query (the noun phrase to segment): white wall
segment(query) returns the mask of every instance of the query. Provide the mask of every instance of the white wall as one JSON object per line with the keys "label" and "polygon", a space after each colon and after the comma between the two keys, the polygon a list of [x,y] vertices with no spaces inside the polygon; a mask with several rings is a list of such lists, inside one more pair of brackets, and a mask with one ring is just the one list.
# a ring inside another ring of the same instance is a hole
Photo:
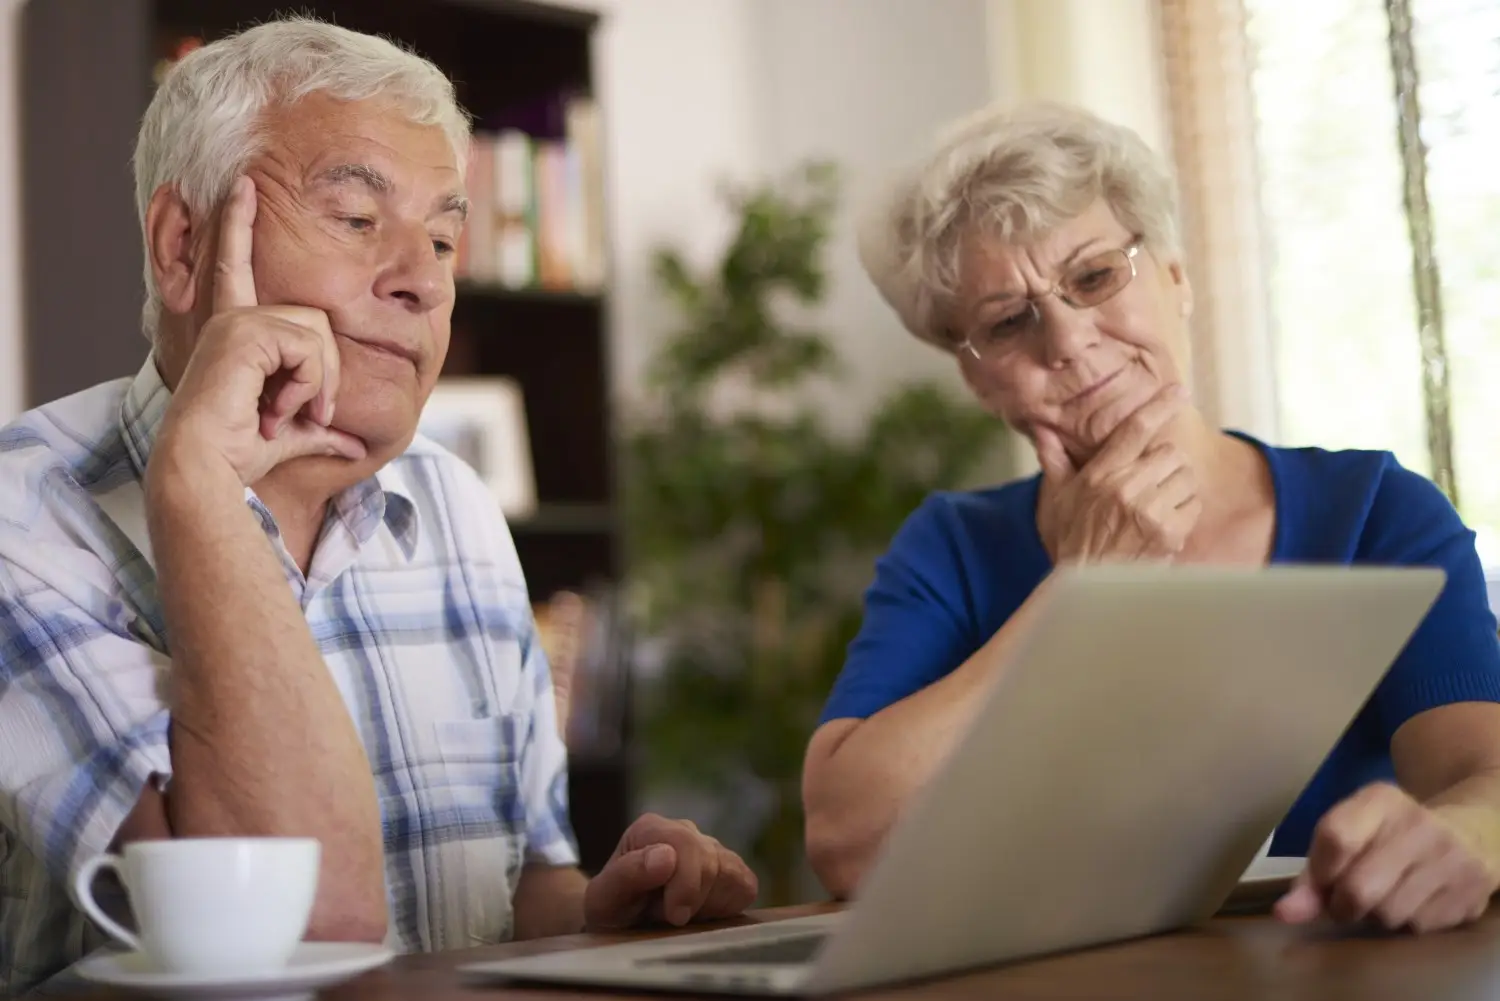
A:
{"label": "white wall", "polygon": [[959,383],[951,361],[905,335],[861,273],[853,246],[854,201],[865,184],[914,154],[941,123],[984,103],[991,96],[984,0],[607,0],[588,3],[605,15],[596,43],[599,89],[607,129],[613,254],[616,266],[612,307],[615,393],[623,405],[638,393],[643,366],[673,321],[650,281],[649,252],[663,241],[683,247],[700,263],[711,258],[728,234],[728,224],[713,193],[720,179],[751,180],[779,173],[810,157],[832,157],[845,169],[846,195],[829,250],[830,289],[817,321],[830,334],[848,367],[848,381],[831,412],[835,420],[855,421],[884,390],[898,380],[925,374]]}
{"label": "white wall", "polygon": [[920,154],[940,127],[990,100],[990,79],[983,0],[754,0],[757,140],[767,171],[784,171],[811,157],[832,159],[843,171],[844,194],[827,255],[830,281],[826,305],[818,318],[846,365],[846,381],[828,393],[829,417],[835,425],[854,425],[895,383],[916,378],[935,378],[964,393],[953,359],[907,335],[866,278],[857,259],[854,229],[859,207],[896,169]]}
{"label": "white wall", "polygon": [[605,14],[595,41],[597,88],[605,125],[612,274],[611,320],[614,389],[621,398],[629,398],[639,385],[652,348],[675,320],[655,291],[649,265],[652,250],[665,243],[680,248],[696,263],[709,259],[729,233],[728,222],[715,201],[713,186],[720,177],[739,177],[759,171],[760,158],[754,136],[754,94],[749,45],[751,3],[746,0],[598,0],[581,4]]}
{"label": "white wall", "polygon": [[1040,98],[1072,102],[1088,108],[1106,118],[1134,129],[1158,152],[1169,154],[1163,77],[1158,44],[1159,33],[1157,0],[987,0],[992,92],[1001,100]]}
{"label": "white wall", "polygon": [[18,119],[19,62],[18,25],[21,0],[0,0],[0,424],[6,423],[21,411],[23,403],[23,356],[20,244],[20,211]]}

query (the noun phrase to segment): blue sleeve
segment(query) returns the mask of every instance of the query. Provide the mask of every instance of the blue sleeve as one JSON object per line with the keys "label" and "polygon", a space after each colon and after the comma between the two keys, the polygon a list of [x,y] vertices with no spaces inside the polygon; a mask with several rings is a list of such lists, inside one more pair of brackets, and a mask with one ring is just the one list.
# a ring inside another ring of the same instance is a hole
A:
{"label": "blue sleeve", "polygon": [[1428,480],[1398,466],[1386,473],[1369,512],[1362,546],[1362,561],[1389,564],[1439,566],[1447,573],[1447,582],[1433,606],[1375,692],[1372,704],[1388,739],[1407,720],[1431,708],[1462,701],[1500,701],[1500,642],[1472,532],[1466,527],[1446,497]]}
{"label": "blue sleeve", "polygon": [[943,494],[931,496],[905,521],[886,553],[877,562],[874,581],[866,593],[862,626],[849,648],[845,664],[826,703],[820,723],[839,718],[866,718],[935,682],[957,667],[978,647],[962,556],[966,546],[959,520]]}

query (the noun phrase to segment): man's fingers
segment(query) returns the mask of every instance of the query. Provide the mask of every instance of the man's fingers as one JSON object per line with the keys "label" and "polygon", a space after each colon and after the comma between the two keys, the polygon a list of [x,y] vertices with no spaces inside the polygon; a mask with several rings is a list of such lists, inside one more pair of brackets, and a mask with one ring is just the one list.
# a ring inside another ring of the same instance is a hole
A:
{"label": "man's fingers", "polygon": [[1150,399],[1116,424],[1093,461],[1108,469],[1120,468],[1139,459],[1163,428],[1182,411],[1187,395],[1180,385],[1172,384],[1163,387]]}
{"label": "man's fingers", "polygon": [[318,330],[322,352],[322,381],[320,391],[312,402],[309,416],[315,421],[326,426],[332,423],[340,378],[341,362],[338,348],[329,326],[326,314],[319,313],[320,326]]}
{"label": "man's fingers", "polygon": [[[315,374],[304,370],[312,366],[303,365],[304,371],[279,373],[267,386],[268,402],[262,414],[262,425],[263,437],[274,437],[296,417],[307,417],[299,412],[317,396],[318,384]],[[269,425],[270,436],[263,434]]]}
{"label": "man's fingers", "polygon": [[359,461],[365,458],[367,453],[364,443],[352,435],[326,427],[299,416],[283,429],[276,439],[281,454],[276,459],[277,464],[297,458],[309,456],[327,456]]}
{"label": "man's fingers", "polygon": [[302,414],[305,407],[313,411],[324,394],[328,379],[326,337],[320,331],[296,322],[285,322],[277,326],[273,352],[265,358],[265,366],[270,369],[263,392],[262,437],[274,437],[296,417],[305,416],[313,423],[323,424],[315,414]]}
{"label": "man's fingers", "polygon": [[664,890],[662,905],[664,920],[675,925],[685,925],[700,911],[719,877],[718,843],[684,830],[683,835],[674,845],[677,857],[677,868]]}
{"label": "man's fingers", "polygon": [[332,356],[325,362],[323,387],[316,401],[317,408],[314,414],[315,420],[325,426],[331,426],[334,419],[338,384],[340,379],[339,355],[330,338],[329,347]]}
{"label": "man's fingers", "polygon": [[235,180],[220,214],[218,251],[215,263],[213,304],[214,312],[219,312],[256,306],[257,300],[251,263],[253,226],[257,204],[254,184],[247,176],[241,176]]}
{"label": "man's fingers", "polygon": [[285,373],[279,381],[279,393],[273,396],[270,409],[276,412],[284,421],[293,415],[299,415],[316,424],[327,426],[332,422],[339,378],[339,355],[331,335],[318,333],[315,354],[316,366],[311,358],[297,370]]}
{"label": "man's fingers", "polygon": [[720,846],[719,851],[719,874],[700,910],[700,918],[721,918],[739,915],[753,904],[758,894],[758,881],[753,871],[738,855]]}
{"label": "man's fingers", "polygon": [[305,307],[275,306],[258,308],[254,315],[242,314],[243,325],[254,324],[244,335],[254,344],[254,354],[264,378],[259,400],[261,436],[268,440],[274,437],[297,416],[325,426],[331,422],[332,402],[338,379],[338,355],[328,328],[328,318],[322,311]]}
{"label": "man's fingers", "polygon": [[613,859],[590,881],[587,897],[590,925],[596,927],[626,927],[636,922],[650,904],[654,892],[668,884],[678,867],[678,855],[671,845],[655,844],[623,854]]}

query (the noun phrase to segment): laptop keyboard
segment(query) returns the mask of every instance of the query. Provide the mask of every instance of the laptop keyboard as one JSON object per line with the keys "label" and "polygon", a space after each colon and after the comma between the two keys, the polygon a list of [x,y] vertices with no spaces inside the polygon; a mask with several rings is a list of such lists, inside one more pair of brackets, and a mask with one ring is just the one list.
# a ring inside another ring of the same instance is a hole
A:
{"label": "laptop keyboard", "polygon": [[727,965],[738,964],[793,965],[811,961],[827,937],[827,932],[701,950],[655,959],[640,961],[640,965],[719,964]]}

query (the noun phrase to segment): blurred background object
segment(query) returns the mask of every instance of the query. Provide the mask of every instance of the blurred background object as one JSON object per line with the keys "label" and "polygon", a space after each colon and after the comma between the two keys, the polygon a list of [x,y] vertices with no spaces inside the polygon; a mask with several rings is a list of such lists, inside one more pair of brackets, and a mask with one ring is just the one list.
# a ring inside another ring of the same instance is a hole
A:
{"label": "blurred background object", "polygon": [[445,375],[435,386],[423,408],[417,430],[460,457],[476,471],[494,495],[506,519],[523,523],[536,514],[536,485],[526,421],[525,401],[521,386],[515,379],[497,376],[462,378]]}
{"label": "blurred background object", "polygon": [[627,742],[632,694],[627,622],[614,587],[599,584],[585,593],[560,591],[534,606],[539,637],[551,664],[559,699],[559,716],[569,751],[576,758],[610,760],[624,752]]}
{"label": "blurred background object", "polygon": [[800,899],[803,827],[800,791],[801,755],[861,617],[861,599],[872,565],[907,515],[932,491],[968,485],[999,443],[1002,426],[965,397],[924,381],[900,385],[879,401],[859,434],[838,434],[808,401],[808,384],[840,376],[839,360],[824,333],[797,321],[826,294],[825,246],[838,192],[834,167],[818,162],[779,183],[725,193],[738,225],[719,259],[695,273],[673,249],[658,253],[655,270],[680,319],[654,360],[650,402],[627,424],[623,477],[632,600],[661,659],[652,676],[641,679],[639,732],[648,780],[671,789],[676,783],[699,789],[710,803],[699,825],[734,841],[762,877],[762,904],[779,905]]}

